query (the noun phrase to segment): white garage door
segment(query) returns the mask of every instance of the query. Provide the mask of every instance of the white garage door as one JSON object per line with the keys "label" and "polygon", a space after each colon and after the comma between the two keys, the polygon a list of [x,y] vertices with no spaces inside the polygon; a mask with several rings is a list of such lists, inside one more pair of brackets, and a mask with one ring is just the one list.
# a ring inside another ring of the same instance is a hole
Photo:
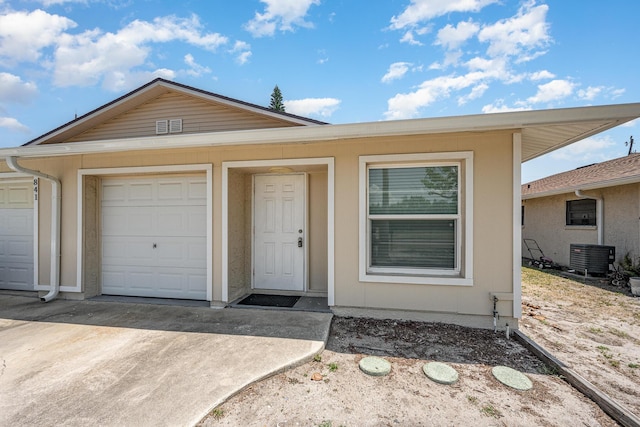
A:
{"label": "white garage door", "polygon": [[206,300],[206,179],[203,175],[182,177],[102,179],[102,294],[115,295],[193,299]]}
{"label": "white garage door", "polygon": [[33,266],[34,243],[33,234],[34,225],[33,208],[33,184],[31,180],[25,182],[5,183],[0,183],[0,289],[23,290],[34,290],[33,281],[34,277]]}

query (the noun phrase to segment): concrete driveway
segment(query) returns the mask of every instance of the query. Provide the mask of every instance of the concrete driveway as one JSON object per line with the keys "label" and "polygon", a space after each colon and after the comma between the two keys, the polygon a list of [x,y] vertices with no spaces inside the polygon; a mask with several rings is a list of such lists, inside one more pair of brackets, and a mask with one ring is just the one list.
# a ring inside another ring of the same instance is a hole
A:
{"label": "concrete driveway", "polygon": [[0,294],[0,426],[83,426],[90,425],[113,426],[189,426],[197,422],[215,406],[252,382],[308,359],[324,348],[329,330],[331,313],[242,309],[213,309],[206,307],[187,307],[107,302],[56,300],[46,304],[32,297]]}

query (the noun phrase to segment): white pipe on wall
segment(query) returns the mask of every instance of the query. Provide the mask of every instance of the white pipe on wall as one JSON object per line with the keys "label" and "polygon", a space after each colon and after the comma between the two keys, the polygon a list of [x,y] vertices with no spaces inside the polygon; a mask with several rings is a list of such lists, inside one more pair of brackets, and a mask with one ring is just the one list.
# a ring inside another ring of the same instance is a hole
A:
{"label": "white pipe on wall", "polygon": [[598,245],[604,245],[604,231],[603,224],[604,226],[603,209],[603,204],[604,202],[602,197],[599,197],[584,195],[581,190],[575,190],[576,196],[585,199],[589,199],[596,200],[596,221],[598,241]]}
{"label": "white pipe on wall", "polygon": [[61,184],[60,180],[52,176],[33,170],[27,169],[19,165],[15,156],[6,157],[6,162],[9,168],[15,171],[41,178],[52,182],[51,246],[51,263],[50,272],[51,280],[49,293],[40,298],[42,302],[48,302],[56,298],[59,292],[60,282],[60,250],[61,198]]}

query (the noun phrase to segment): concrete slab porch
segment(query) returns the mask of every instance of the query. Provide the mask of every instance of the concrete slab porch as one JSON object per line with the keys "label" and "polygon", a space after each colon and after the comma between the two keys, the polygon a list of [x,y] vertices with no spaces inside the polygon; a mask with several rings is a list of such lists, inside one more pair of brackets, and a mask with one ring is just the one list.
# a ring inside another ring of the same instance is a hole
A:
{"label": "concrete slab porch", "polygon": [[33,297],[0,293],[0,425],[58,425],[73,426],[96,425],[133,425],[188,426],[197,422],[216,405],[253,382],[308,359],[323,349],[327,339],[332,315],[328,313],[299,311],[213,309],[206,307],[189,307],[111,302],[56,300],[46,304]]}

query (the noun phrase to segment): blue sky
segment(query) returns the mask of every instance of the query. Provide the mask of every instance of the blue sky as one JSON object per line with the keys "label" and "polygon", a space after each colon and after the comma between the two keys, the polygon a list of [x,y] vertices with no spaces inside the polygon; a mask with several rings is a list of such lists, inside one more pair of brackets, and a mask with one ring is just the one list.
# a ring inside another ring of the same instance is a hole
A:
{"label": "blue sky", "polygon": [[[266,107],[273,88],[277,83],[283,94],[287,111],[333,123],[344,123],[640,102],[640,48],[637,31],[640,2],[633,0],[584,0],[577,2],[562,0],[387,0],[237,0],[231,1],[33,0],[0,0],[0,147],[18,146],[159,76]],[[523,164],[523,182],[627,154],[625,143],[634,134],[640,147],[639,120]]]}

